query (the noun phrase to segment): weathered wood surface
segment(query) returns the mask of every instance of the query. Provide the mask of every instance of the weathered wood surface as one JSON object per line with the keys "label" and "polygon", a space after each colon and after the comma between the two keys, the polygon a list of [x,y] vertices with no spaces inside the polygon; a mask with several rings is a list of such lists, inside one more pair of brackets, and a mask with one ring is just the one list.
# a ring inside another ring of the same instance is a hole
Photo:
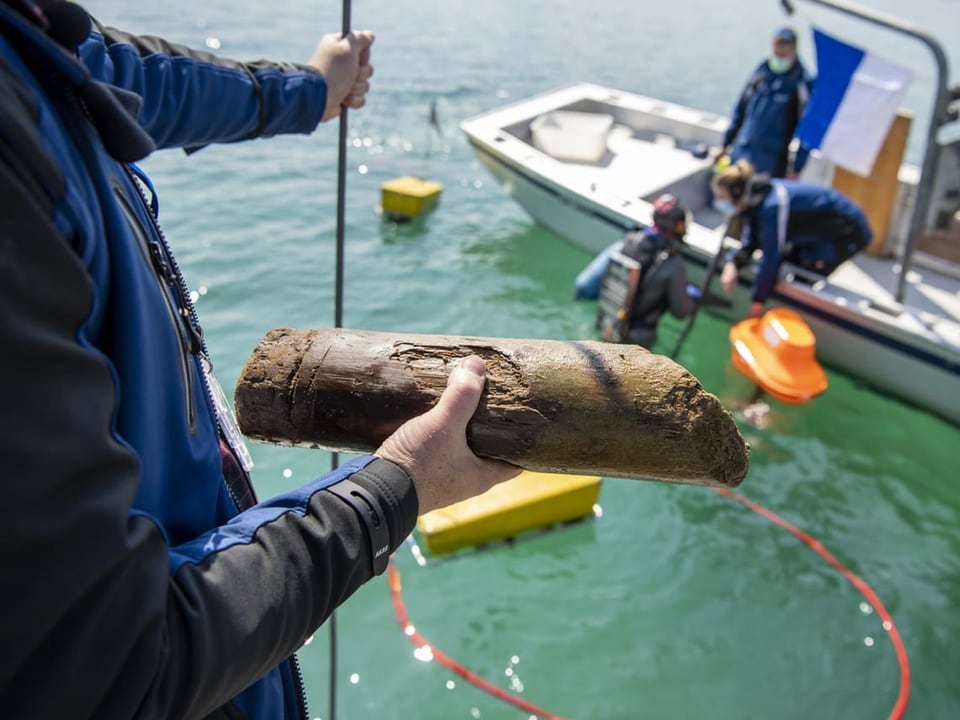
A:
{"label": "weathered wood surface", "polygon": [[237,383],[235,403],[240,429],[248,436],[269,442],[365,453],[374,451],[402,422],[426,411],[439,399],[454,363],[472,353],[482,357],[487,365],[487,384],[478,409],[468,425],[468,443],[478,455],[500,458],[530,470],[736,487],[748,472],[748,448],[731,415],[687,370],[666,357],[653,354],[638,346],[586,341],[533,340],[382,333],[344,329],[297,330],[275,328],[255,347]]}

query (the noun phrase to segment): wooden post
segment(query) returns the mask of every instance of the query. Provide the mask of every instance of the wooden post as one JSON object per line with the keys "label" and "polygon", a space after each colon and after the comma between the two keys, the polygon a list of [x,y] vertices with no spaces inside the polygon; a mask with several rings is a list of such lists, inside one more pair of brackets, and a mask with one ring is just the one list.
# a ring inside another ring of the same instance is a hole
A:
{"label": "wooden post", "polygon": [[531,340],[382,333],[342,329],[307,330],[279,329],[271,330],[250,356],[236,387],[235,402],[240,429],[248,436],[265,441],[364,453],[372,452],[405,421],[428,410],[441,395],[454,362],[473,353],[485,359],[488,383],[479,407],[468,426],[468,443],[478,455],[502,459],[532,471],[649,479],[706,485],[738,486],[748,470],[748,449],[731,415],[689,372],[665,356],[655,355],[638,346],[586,341]]}

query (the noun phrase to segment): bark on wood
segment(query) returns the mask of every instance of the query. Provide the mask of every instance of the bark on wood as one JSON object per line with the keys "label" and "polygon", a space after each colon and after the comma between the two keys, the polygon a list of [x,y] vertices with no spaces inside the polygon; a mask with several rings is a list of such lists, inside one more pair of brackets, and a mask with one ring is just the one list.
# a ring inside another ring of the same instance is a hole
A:
{"label": "bark on wood", "polygon": [[248,436],[269,442],[368,454],[405,421],[428,410],[441,395],[454,362],[473,353],[483,358],[487,367],[487,385],[479,407],[468,426],[468,443],[478,455],[503,459],[529,470],[646,479],[707,485],[737,486],[748,470],[748,449],[731,415],[688,371],[665,356],[652,354],[638,346],[586,341],[533,340],[381,333],[343,329],[300,330],[278,329],[270,331],[248,360],[236,387],[235,403],[240,429]]}

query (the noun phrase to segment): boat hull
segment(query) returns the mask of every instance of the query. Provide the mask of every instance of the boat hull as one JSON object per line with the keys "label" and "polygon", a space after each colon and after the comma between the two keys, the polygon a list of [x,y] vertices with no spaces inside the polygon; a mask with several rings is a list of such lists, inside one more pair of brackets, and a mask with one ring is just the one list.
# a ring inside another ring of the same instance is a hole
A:
{"label": "boat hull", "polygon": [[544,179],[533,176],[479,145],[474,143],[474,152],[486,169],[499,181],[503,188],[536,222],[585,251],[596,255],[611,243],[621,238],[626,231],[640,222],[627,216],[611,216],[604,208],[579,197],[570,196]]}

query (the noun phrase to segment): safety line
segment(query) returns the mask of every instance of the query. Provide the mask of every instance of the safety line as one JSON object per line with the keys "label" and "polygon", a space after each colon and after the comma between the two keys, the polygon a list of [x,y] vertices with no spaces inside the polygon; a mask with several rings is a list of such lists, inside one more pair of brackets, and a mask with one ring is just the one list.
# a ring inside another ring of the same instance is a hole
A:
{"label": "safety line", "polygon": [[419,633],[409,619],[401,593],[401,577],[392,559],[388,566],[388,580],[395,613],[400,626],[413,645],[419,649],[428,648],[432,658],[442,666],[493,696],[515,707],[545,720],[564,720],[562,717],[540,708],[524,699],[489,682],[444,653]]}
{"label": "safety line", "polygon": [[[815,552],[843,576],[863,595],[878,614],[895,650],[900,673],[900,684],[897,700],[887,720],[901,720],[908,704],[911,677],[908,656],[900,634],[889,613],[869,584],[846,567],[817,540],[775,513],[742,495],[723,488],[712,488],[719,494],[741,504],[789,532]],[[563,720],[562,717],[542,709],[518,696],[491,683],[445,654],[418,632],[410,620],[403,599],[400,573],[391,558],[387,571],[389,587],[396,617],[401,629],[415,647],[429,650],[432,660],[498,699],[545,720]]]}
{"label": "safety line", "polygon": [[734,493],[726,488],[713,488],[718,494],[740,503],[756,513],[778,525],[798,539],[819,555],[850,582],[867,600],[876,611],[882,620],[882,628],[887,631],[895,651],[900,673],[900,680],[898,696],[895,704],[889,715],[889,720],[900,720],[906,710],[909,698],[911,676],[908,656],[900,634],[892,618],[879,598],[869,584],[838,561],[834,555],[812,536],[796,527],[772,511],[738,493]]}

